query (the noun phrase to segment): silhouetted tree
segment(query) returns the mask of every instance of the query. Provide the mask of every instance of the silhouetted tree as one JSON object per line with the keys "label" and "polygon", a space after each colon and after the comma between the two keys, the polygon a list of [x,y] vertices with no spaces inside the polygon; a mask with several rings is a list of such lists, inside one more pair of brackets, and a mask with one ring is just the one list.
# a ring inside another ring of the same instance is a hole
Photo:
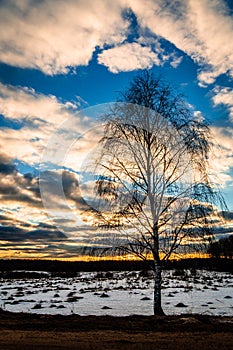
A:
{"label": "silhouetted tree", "polygon": [[98,176],[95,185],[95,225],[107,229],[106,238],[113,249],[134,255],[143,260],[147,260],[154,274],[154,314],[159,315],[163,314],[161,303],[162,263],[173,255],[202,246],[211,233],[210,229],[212,216],[216,211],[216,204],[222,199],[209,180],[207,163],[209,148],[209,129],[204,121],[196,119],[189,107],[182,97],[174,92],[170,86],[146,71],[136,76],[127,90],[122,93],[120,101],[106,114],[104,136],[100,143],[100,150],[96,162],[95,172]]}
{"label": "silhouetted tree", "polygon": [[215,258],[220,258],[222,257],[232,259],[233,255],[233,235],[230,235],[230,236],[219,239],[218,241],[212,240],[209,245],[208,251],[211,256]]}

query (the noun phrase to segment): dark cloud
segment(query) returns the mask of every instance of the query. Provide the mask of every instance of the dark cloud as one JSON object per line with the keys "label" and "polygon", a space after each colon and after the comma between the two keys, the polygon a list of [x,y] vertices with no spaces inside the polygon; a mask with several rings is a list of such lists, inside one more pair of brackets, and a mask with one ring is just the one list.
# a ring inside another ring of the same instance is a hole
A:
{"label": "dark cloud", "polygon": [[[38,241],[42,242],[42,241],[49,244],[50,242],[55,241],[65,240],[67,239],[65,235],[54,227],[49,230],[38,229],[32,230],[25,230],[25,228],[18,227],[14,226],[1,226],[0,229],[0,239],[1,241],[5,241],[17,243],[21,243],[25,241],[30,241],[31,242],[38,243]],[[17,249],[17,244],[16,247]]]}
{"label": "dark cloud", "polygon": [[1,224],[0,229],[1,231],[1,227],[6,226],[12,226],[17,227],[30,228],[32,226],[31,224],[21,220],[17,219],[13,217],[12,218],[12,213],[8,213],[10,214],[8,216],[7,213],[3,215],[0,215],[0,222]]}
{"label": "dark cloud", "polygon": [[0,163],[0,173],[4,174],[8,174],[13,173],[16,169],[17,168],[13,165],[12,164]]}
{"label": "dark cloud", "polygon": [[92,247],[90,247],[89,241],[83,242],[83,246],[77,245],[77,242],[69,239],[54,226],[40,223],[36,228],[27,230],[25,228],[13,226],[0,226],[0,240],[1,242],[0,253],[2,257],[10,251],[15,255],[21,254],[21,256],[25,256],[25,254],[33,257],[34,254],[39,254],[43,257],[48,258],[54,257],[59,258],[67,258],[90,253],[92,251]]}
{"label": "dark cloud", "polygon": [[62,176],[62,182],[64,193],[65,194],[67,198],[72,199],[75,203],[78,209],[85,212],[91,209],[82,196],[77,178],[77,175],[68,171],[63,171]]}
{"label": "dark cloud", "polygon": [[[0,155],[0,195],[2,195],[2,202],[7,201],[26,203],[35,207],[42,207],[43,205],[41,198],[39,179],[38,175],[32,173],[20,174],[13,162],[6,155]],[[51,200],[57,196],[57,183],[62,180],[62,186],[66,199],[74,201],[79,210],[88,210],[89,207],[81,195],[77,178],[75,174],[68,171],[64,171],[61,173],[54,171],[47,171],[40,174],[41,176],[40,180],[42,184],[44,180],[50,185],[46,187],[46,189],[48,196]],[[56,197],[55,205],[58,203]]]}
{"label": "dark cloud", "polygon": [[227,234],[233,234],[233,226],[229,227],[217,227],[213,228],[213,232],[216,237],[219,238],[218,236],[225,236]]}
{"label": "dark cloud", "polygon": [[26,238],[24,234],[25,233],[24,230],[17,227],[1,226],[0,229],[0,240],[3,241],[17,242],[19,243],[25,240],[26,240]]}
{"label": "dark cloud", "polygon": [[233,212],[231,211],[222,211],[221,210],[220,215],[222,215],[225,220],[227,220],[232,221],[233,219]]}
{"label": "dark cloud", "polygon": [[4,154],[0,154],[0,174],[6,175],[11,174],[16,172],[16,167],[8,156]]}
{"label": "dark cloud", "polygon": [[39,229],[31,231],[27,234],[29,238],[35,240],[33,239],[46,240],[54,240],[67,239],[65,235],[61,232],[58,230],[44,230]]}
{"label": "dark cloud", "polygon": [[16,166],[10,158],[4,154],[0,154],[0,192],[2,203],[5,201],[9,201],[26,203],[37,207],[41,207],[42,205],[40,197],[39,183],[38,176],[28,173],[23,175],[18,172]]}

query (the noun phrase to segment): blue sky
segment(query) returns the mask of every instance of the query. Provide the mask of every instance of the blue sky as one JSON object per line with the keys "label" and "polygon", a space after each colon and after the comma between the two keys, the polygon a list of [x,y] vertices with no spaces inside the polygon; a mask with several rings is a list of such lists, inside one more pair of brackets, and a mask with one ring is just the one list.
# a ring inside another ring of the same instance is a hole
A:
{"label": "blue sky", "polygon": [[[172,84],[177,90],[183,94],[197,116],[206,118],[210,125],[215,144],[211,162],[212,169],[218,176],[218,183],[223,191],[229,210],[233,211],[233,43],[233,1],[215,0],[115,0],[56,0],[2,0],[0,4],[0,161],[1,228],[0,235],[2,256],[53,256],[58,257],[74,255],[77,250],[77,243],[67,242],[49,219],[42,205],[38,189],[37,173],[45,147],[56,129],[68,118],[73,118],[80,108],[89,107],[116,100],[119,91],[126,88],[134,76],[143,69],[151,69],[156,76],[161,76]],[[66,185],[68,193],[75,182],[72,172],[68,172]],[[84,242],[89,240],[82,235],[80,245]],[[75,197],[74,202],[79,203],[80,198]]]}

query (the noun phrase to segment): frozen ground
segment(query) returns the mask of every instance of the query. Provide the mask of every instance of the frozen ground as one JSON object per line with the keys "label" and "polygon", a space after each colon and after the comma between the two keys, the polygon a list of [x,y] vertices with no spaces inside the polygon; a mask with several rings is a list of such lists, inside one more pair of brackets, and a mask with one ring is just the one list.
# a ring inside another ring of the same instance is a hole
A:
{"label": "frozen ground", "polygon": [[[27,312],[55,314],[106,315],[112,315],[125,316],[135,314],[153,315],[153,279],[149,276],[139,272],[124,272],[102,273],[98,272],[80,273],[76,278],[55,278],[49,277],[34,279],[0,279],[0,285],[1,307],[5,310],[17,312]],[[233,315],[233,275],[229,273],[204,271],[185,271],[164,271],[163,278],[162,301],[165,314],[196,313],[214,315]]]}

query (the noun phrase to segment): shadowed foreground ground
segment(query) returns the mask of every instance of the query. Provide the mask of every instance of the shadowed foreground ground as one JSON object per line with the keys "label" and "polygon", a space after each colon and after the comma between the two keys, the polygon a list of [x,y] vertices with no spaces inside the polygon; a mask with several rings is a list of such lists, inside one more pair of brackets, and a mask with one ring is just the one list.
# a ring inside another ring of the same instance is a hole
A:
{"label": "shadowed foreground ground", "polygon": [[75,315],[67,316],[35,315],[31,314],[13,313],[2,311],[0,313],[0,350],[11,349],[80,349],[91,349],[100,350],[109,349],[113,350],[118,349],[138,349],[136,350],[144,349],[182,349],[199,349],[203,350],[208,349],[233,349],[233,317],[219,317],[199,315],[189,315],[160,317],[144,316],[117,317],[103,316],[81,316]]}

